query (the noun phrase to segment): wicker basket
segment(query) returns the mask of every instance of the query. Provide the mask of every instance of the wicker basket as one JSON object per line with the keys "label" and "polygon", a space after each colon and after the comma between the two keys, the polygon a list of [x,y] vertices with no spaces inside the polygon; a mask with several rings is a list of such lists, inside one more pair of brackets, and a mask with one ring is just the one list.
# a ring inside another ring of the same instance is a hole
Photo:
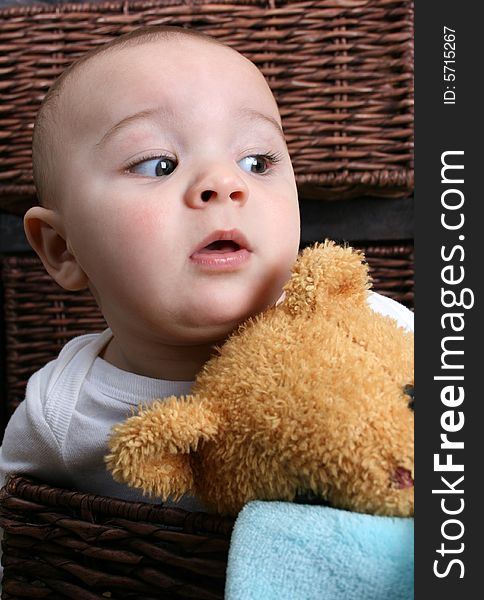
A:
{"label": "wicker basket", "polygon": [[0,111],[0,206],[20,213],[35,200],[31,176],[31,134],[33,121],[40,102],[52,82],[76,57],[116,36],[146,24],[178,25],[199,29],[234,47],[249,57],[265,74],[279,104],[289,148],[301,191],[312,197],[331,199],[361,196],[367,194],[390,197],[407,197],[413,188],[413,3],[409,0],[315,0],[311,1],[269,0],[182,0],[120,1],[109,2],[17,7],[0,10],[0,84],[2,92]]}
{"label": "wicker basket", "polygon": [[1,260],[1,274],[4,293],[4,308],[6,363],[6,398],[4,402],[5,418],[9,417],[18,404],[24,397],[25,387],[30,375],[57,355],[61,348],[73,337],[86,333],[104,330],[106,324],[90,292],[84,291],[75,293],[66,291],[57,285],[47,273],[37,256],[4,256]]}
{"label": "wicker basket", "polygon": [[365,245],[360,243],[353,245],[364,251],[367,262],[369,266],[373,289],[379,293],[395,300],[413,310],[414,304],[414,248],[413,243],[396,244],[375,244]]}
{"label": "wicker basket", "polygon": [[49,600],[68,598],[78,600],[130,599],[135,600],[183,599],[214,600],[223,598],[227,555],[233,523],[231,518],[160,507],[152,504],[136,503],[55,488],[20,477],[11,477],[0,496],[0,526],[4,529],[3,556],[4,573],[2,598],[6,600],[42,598]]}
{"label": "wicker basket", "polygon": [[[66,342],[76,335],[105,329],[106,325],[91,295],[87,292],[67,292],[59,287],[47,274],[38,258],[31,256],[3,257],[1,265],[1,270],[5,299],[5,321],[7,390],[4,402],[7,419],[24,396],[26,383],[31,374],[57,355]],[[412,308],[414,278],[413,245],[409,243],[394,245],[375,244],[368,246],[360,244],[356,245],[364,250],[369,264],[375,290]]]}

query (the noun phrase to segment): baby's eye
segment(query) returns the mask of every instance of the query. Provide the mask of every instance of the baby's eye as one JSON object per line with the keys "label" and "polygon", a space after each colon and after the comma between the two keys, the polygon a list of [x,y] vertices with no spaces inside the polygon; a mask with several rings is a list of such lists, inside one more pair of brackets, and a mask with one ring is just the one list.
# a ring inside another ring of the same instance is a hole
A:
{"label": "baby's eye", "polygon": [[263,174],[266,172],[269,167],[271,162],[270,157],[263,155],[251,155],[244,158],[238,162],[239,166],[245,171],[250,173]]}
{"label": "baby's eye", "polygon": [[176,160],[166,157],[155,157],[157,158],[144,159],[134,165],[128,167],[128,171],[141,175],[149,177],[159,177],[171,174],[175,169],[178,164]]}

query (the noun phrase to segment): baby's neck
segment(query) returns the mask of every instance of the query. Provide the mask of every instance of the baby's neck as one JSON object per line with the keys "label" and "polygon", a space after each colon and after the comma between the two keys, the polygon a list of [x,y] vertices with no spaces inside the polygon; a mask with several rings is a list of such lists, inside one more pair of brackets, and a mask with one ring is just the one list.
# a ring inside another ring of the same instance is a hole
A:
{"label": "baby's neck", "polygon": [[162,346],[158,345],[154,348],[141,347],[125,349],[114,336],[99,356],[119,369],[136,374],[152,378],[174,381],[193,381],[204,364],[214,354],[214,344],[210,344],[194,346]]}

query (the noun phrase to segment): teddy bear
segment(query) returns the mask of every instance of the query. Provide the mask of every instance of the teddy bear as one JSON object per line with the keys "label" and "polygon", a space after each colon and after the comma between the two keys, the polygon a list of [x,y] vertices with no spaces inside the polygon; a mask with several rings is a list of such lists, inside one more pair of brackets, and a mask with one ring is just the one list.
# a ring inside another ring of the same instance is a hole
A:
{"label": "teddy bear", "polygon": [[413,336],[390,318],[373,311],[367,302],[370,286],[367,265],[361,252],[327,241],[306,249],[299,255],[285,288],[285,300],[241,324],[200,371],[189,396],[157,400],[112,429],[106,463],[114,478],[160,499],[178,499],[187,492],[198,497],[209,509],[221,514],[236,515],[246,503],[254,499],[292,501],[306,498],[346,510],[389,516],[412,516],[414,503],[413,474],[414,467],[413,448]]}

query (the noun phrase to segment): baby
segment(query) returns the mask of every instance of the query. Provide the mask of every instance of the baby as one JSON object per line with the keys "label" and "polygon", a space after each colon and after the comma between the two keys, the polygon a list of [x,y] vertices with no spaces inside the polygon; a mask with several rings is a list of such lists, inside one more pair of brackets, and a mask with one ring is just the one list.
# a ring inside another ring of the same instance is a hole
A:
{"label": "baby", "polygon": [[[110,328],[102,333],[78,337],[67,344],[58,357],[30,378],[25,399],[9,421],[0,455],[0,484],[8,473],[24,473],[55,485],[111,496],[148,501],[137,492],[114,482],[105,467],[106,441],[112,425],[125,419],[139,404],[156,398],[188,393],[198,370],[241,321],[277,302],[299,249],[299,215],[296,185],[276,102],[263,76],[251,62],[232,49],[194,31],[164,27],[138,29],[86,55],[64,73],[49,92],[41,108],[34,130],[34,174],[41,205],[30,209],[25,216],[26,237],[55,281],[68,291],[90,288]],[[401,325],[412,329],[412,313],[395,302],[373,293],[368,299],[374,309],[397,319]],[[178,505],[188,509],[204,508],[193,498],[183,498]]]}

